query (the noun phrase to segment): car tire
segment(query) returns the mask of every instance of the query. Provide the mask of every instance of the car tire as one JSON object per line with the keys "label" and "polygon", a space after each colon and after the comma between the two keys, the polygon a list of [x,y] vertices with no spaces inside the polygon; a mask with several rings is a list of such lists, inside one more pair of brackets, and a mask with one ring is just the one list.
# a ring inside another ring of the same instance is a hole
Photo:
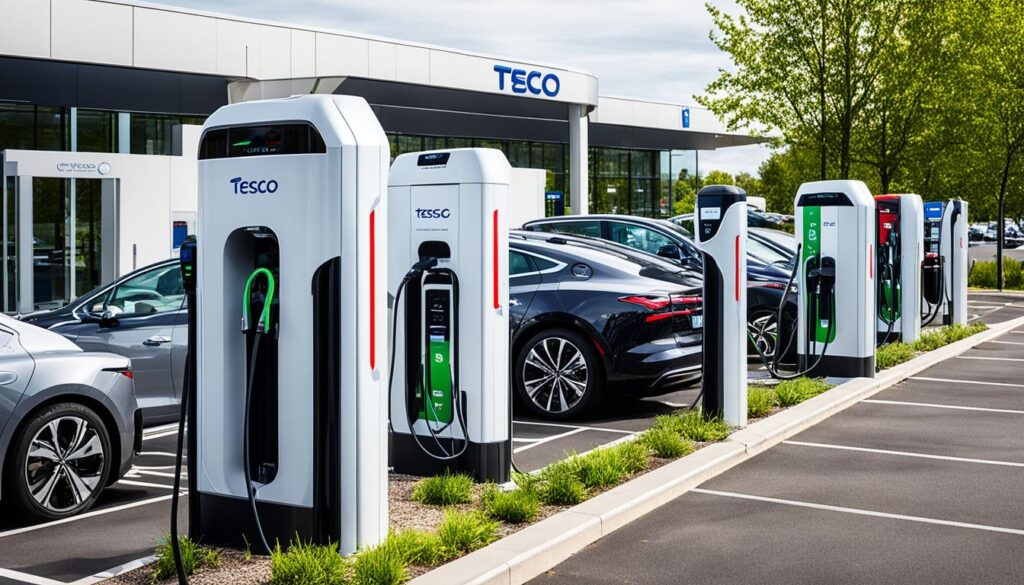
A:
{"label": "car tire", "polygon": [[98,415],[90,409],[77,403],[60,403],[45,408],[28,419],[13,440],[7,470],[7,493],[13,496],[15,510],[26,519],[33,521],[52,521],[80,514],[93,506],[106,485],[112,463],[112,451],[108,430]]}
{"label": "car tire", "polygon": [[604,375],[599,356],[591,341],[573,330],[562,328],[553,328],[538,332],[522,344],[514,360],[513,375],[513,384],[521,400],[533,414],[548,420],[565,420],[574,418],[598,406],[604,396]]}

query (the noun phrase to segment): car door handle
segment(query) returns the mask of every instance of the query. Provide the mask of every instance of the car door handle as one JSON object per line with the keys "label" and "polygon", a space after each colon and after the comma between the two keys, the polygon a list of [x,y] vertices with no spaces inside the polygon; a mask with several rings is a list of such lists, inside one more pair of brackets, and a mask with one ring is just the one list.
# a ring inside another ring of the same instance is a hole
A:
{"label": "car door handle", "polygon": [[159,346],[165,343],[171,342],[173,340],[169,337],[160,335],[156,335],[146,339],[143,343],[143,345],[154,347]]}

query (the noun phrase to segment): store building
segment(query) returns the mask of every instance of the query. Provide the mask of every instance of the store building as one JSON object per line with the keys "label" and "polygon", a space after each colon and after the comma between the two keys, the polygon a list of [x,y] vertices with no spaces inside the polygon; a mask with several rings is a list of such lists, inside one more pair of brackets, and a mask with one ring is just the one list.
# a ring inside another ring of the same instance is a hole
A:
{"label": "store building", "polygon": [[[615,212],[654,216],[671,214],[675,179],[697,175],[699,151],[756,142],[748,136],[728,133],[707,110],[691,106],[599,95],[597,77],[571,68],[304,26],[289,25],[123,0],[0,0],[0,151],[4,151],[3,228],[5,238],[2,309],[26,311],[63,302],[115,276],[169,256],[194,213],[194,133],[190,128],[225,103],[312,92],[360,95],[370,103],[389,136],[393,154],[426,149],[482,145],[503,149],[513,166],[546,169],[548,213]],[[167,173],[151,170],[158,160]],[[30,151],[53,151],[44,157]]]}

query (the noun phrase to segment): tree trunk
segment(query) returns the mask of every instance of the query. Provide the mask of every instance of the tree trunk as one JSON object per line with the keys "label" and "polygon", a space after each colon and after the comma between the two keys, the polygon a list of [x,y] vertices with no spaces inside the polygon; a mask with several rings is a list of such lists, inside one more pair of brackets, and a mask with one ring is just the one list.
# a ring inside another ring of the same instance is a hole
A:
{"label": "tree trunk", "polygon": [[1008,150],[1003,169],[998,200],[997,241],[997,289],[1002,292],[1003,286],[1003,261],[1004,239],[1005,196],[1007,188],[1008,180],[1013,157],[1013,150],[1011,146]]}

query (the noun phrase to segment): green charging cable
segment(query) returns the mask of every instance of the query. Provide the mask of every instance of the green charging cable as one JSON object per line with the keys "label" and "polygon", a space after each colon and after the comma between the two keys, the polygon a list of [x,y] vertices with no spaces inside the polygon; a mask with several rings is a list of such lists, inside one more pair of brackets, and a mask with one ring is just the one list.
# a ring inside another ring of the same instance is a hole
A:
{"label": "green charging cable", "polygon": [[257,333],[264,333],[270,331],[270,312],[276,286],[276,281],[271,271],[266,268],[262,267],[254,270],[248,278],[244,289],[242,305],[242,328],[244,332],[250,330],[251,312],[250,298],[252,285],[257,278],[261,276],[266,278],[268,286],[266,297],[257,324]]}

